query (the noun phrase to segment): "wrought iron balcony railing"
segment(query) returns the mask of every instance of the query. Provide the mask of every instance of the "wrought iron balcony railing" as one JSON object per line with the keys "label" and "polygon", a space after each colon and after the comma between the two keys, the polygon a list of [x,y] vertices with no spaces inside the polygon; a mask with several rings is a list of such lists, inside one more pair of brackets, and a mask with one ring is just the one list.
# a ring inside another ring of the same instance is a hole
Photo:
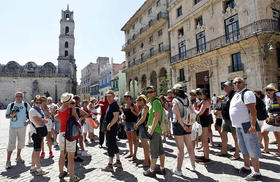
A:
{"label": "wrought iron balcony railing", "polygon": [[168,17],[168,13],[166,12],[159,12],[155,18],[149,21],[148,25],[145,26],[140,29],[138,33],[134,34],[133,34],[132,38],[128,39],[126,43],[122,46],[123,49],[130,44],[135,40],[142,34],[155,24],[155,23],[161,19],[167,19]]}
{"label": "wrought iron balcony railing", "polygon": [[129,68],[136,65],[140,64],[146,61],[146,60],[158,55],[166,51],[170,51],[170,49],[169,45],[165,45],[167,46],[164,46],[158,49],[151,51],[153,52],[149,51],[149,53],[147,50],[147,53],[145,55],[138,59],[134,61],[129,61],[128,64],[128,68]]}
{"label": "wrought iron balcony railing", "polygon": [[224,35],[203,44],[203,49],[200,48],[202,47],[197,47],[197,46],[188,50],[182,54],[182,53],[176,55],[171,57],[170,63],[173,64],[186,60],[204,53],[218,49],[224,47],[228,45],[248,38],[262,33],[269,32],[279,32],[280,30],[280,25],[279,21],[274,20],[270,19],[264,19],[250,24],[235,31],[226,33]]}

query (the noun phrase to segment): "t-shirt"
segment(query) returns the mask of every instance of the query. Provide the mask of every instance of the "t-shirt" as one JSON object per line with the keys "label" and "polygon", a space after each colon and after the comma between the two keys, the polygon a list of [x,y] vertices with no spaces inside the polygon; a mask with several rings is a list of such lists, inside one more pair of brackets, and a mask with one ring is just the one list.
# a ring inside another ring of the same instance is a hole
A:
{"label": "t-shirt", "polygon": [[212,99],[213,104],[217,104],[218,100],[217,96],[213,96]]}
{"label": "t-shirt", "polygon": [[[182,99],[184,98],[174,98],[172,102],[173,105],[177,104],[180,114],[181,117],[184,117],[184,109],[186,109],[187,105],[189,108],[190,104],[190,100],[189,102],[188,98]],[[173,112],[173,122],[177,122],[176,114]],[[183,104],[178,100],[180,99],[183,103]],[[183,105],[184,103],[184,107]]]}
{"label": "t-shirt", "polygon": [[159,99],[156,97],[157,98],[152,98],[151,101],[151,106],[149,110],[148,126],[149,132],[152,129],[153,121],[155,117],[154,114],[155,112],[159,112],[160,113],[160,117],[158,122],[155,128],[154,132],[156,132],[160,134],[162,134],[162,129],[161,131],[160,125],[162,117],[162,114],[163,110],[162,105]]}
{"label": "t-shirt", "polygon": [[242,91],[238,92],[236,92],[232,99],[230,103],[230,107],[229,111],[230,115],[230,118],[232,122],[232,126],[237,128],[241,128],[242,127],[242,123],[248,122],[251,120],[250,117],[248,109],[246,105],[249,104],[255,104],[256,102],[256,98],[253,92],[251,91],[246,91],[244,95],[244,103],[242,100],[242,93],[245,89],[245,87]]}
{"label": "t-shirt", "polygon": [[[110,103],[106,111],[105,116],[105,120],[107,123],[108,124],[111,122],[114,117],[114,113],[113,115],[114,112],[119,112],[119,107],[117,103],[118,102],[113,102],[111,105]],[[114,125],[115,125],[118,123],[116,122]]]}
{"label": "t-shirt", "polygon": [[[11,106],[11,102],[8,106],[6,111],[6,115],[10,115],[12,110],[19,110],[19,112],[17,112],[15,118],[11,119],[10,120],[10,128],[19,128],[24,127],[24,123],[25,123],[27,119],[26,114],[26,107],[24,106],[24,102],[20,103],[18,103],[14,102],[14,105],[12,109]],[[27,112],[29,112],[31,108],[29,104],[27,104]]]}
{"label": "t-shirt", "polygon": [[66,131],[66,127],[67,121],[69,117],[70,113],[70,108],[67,109],[63,112],[62,113],[59,109],[58,114],[60,121],[60,132],[64,132]]}
{"label": "t-shirt", "polygon": [[101,117],[103,114],[104,116],[109,105],[108,101],[106,100],[101,100],[96,104],[98,105],[102,104],[104,105],[99,107],[101,108],[100,111]]}
{"label": "t-shirt", "polygon": [[35,116],[39,116],[37,117],[42,118],[42,115],[36,110],[37,109],[31,108],[29,112],[29,118],[32,123],[37,127],[43,127],[44,125],[45,124],[41,125],[36,124],[35,120],[32,118]]}

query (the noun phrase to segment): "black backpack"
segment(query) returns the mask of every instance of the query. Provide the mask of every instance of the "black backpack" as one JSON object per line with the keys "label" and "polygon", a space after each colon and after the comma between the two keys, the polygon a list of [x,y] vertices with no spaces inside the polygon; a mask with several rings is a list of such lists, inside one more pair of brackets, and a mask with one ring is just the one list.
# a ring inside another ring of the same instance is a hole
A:
{"label": "black backpack", "polygon": [[[257,117],[258,120],[263,120],[267,119],[268,115],[266,109],[265,102],[264,104],[263,100],[256,96],[255,95],[256,99],[256,103]],[[243,104],[244,102],[244,95],[247,90],[248,92],[248,89],[245,89],[242,93],[241,100],[242,98]]]}
{"label": "black backpack", "polygon": [[[26,118],[29,119],[28,109],[28,105],[25,101],[24,104],[26,111]],[[10,112],[10,114],[14,106],[14,101],[13,103],[11,103]]]}

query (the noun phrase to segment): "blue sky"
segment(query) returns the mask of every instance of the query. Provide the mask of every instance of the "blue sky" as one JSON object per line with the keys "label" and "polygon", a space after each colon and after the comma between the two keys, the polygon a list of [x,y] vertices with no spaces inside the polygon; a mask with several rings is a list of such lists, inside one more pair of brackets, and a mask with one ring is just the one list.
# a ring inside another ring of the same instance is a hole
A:
{"label": "blue sky", "polygon": [[120,50],[124,42],[124,34],[120,29],[142,4],[145,0],[0,0],[0,63],[5,64],[12,60],[16,61],[21,64],[31,61],[41,64],[50,61],[57,65],[58,49],[60,25],[59,23],[61,16],[61,10],[66,8],[69,3],[70,10],[74,10],[75,30],[75,56],[78,69],[78,82],[80,77],[80,70],[90,62],[94,62],[98,56],[114,57],[114,62],[122,62],[125,58],[125,54]]}

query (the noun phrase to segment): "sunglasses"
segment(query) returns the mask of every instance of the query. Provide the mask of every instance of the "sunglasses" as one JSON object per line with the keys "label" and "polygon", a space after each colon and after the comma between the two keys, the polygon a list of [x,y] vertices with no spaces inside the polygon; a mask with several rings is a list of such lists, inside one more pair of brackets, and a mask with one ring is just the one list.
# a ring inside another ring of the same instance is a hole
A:
{"label": "sunglasses", "polygon": [[42,102],[35,102],[35,104],[42,104]]}
{"label": "sunglasses", "polygon": [[139,102],[144,101],[142,99],[138,99],[137,102]]}
{"label": "sunglasses", "polygon": [[124,98],[129,98],[131,96],[124,96]]}
{"label": "sunglasses", "polygon": [[75,103],[70,103],[71,105],[75,105]]}
{"label": "sunglasses", "polygon": [[147,94],[154,93],[154,91],[147,91]]}
{"label": "sunglasses", "polygon": [[243,82],[241,81],[235,81],[237,82],[232,83],[236,85],[237,84],[241,84]]}
{"label": "sunglasses", "polygon": [[16,98],[22,98],[22,96],[16,96]]}
{"label": "sunglasses", "polygon": [[275,90],[272,89],[266,89],[266,92],[271,92]]}

